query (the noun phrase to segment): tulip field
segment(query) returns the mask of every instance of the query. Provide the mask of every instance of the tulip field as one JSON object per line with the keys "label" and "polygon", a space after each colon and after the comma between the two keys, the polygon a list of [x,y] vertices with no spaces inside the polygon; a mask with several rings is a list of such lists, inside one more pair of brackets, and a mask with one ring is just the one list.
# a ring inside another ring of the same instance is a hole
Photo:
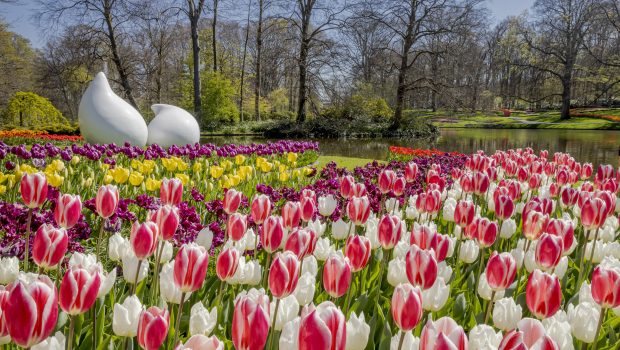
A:
{"label": "tulip field", "polygon": [[350,171],[333,163],[316,169],[319,147],[315,142],[280,141],[261,145],[198,145],[138,148],[127,145],[0,145],[0,345],[7,349],[244,349],[527,350],[620,349],[620,278],[619,201],[620,168],[577,162],[570,154],[520,149],[470,154],[393,147],[388,163],[373,162]]}

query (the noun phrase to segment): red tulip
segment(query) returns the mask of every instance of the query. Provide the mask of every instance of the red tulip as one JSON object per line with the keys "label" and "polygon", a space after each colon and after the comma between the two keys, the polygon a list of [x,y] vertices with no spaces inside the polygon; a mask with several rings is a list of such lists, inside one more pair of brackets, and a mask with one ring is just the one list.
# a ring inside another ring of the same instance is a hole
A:
{"label": "red tulip", "polygon": [[177,207],[169,205],[161,206],[150,214],[150,221],[155,222],[158,228],[161,239],[166,240],[172,239],[178,228],[180,221],[179,214],[179,210]]}
{"label": "red tulip", "polygon": [[61,309],[66,313],[70,315],[76,315],[84,313],[90,309],[94,304],[98,295],[99,290],[101,283],[100,267],[96,265],[89,269],[83,268],[69,268],[65,274],[60,285],[59,296],[59,301]]}
{"label": "red tulip", "polygon": [[302,189],[300,193],[300,199],[303,198],[304,198],[311,200],[316,206],[317,202],[317,199],[316,192],[308,188],[304,188],[306,189]]}
{"label": "red tulip", "polygon": [[555,314],[560,307],[562,299],[562,293],[559,280],[557,276],[548,274],[537,269],[530,274],[526,289],[526,303],[531,313],[538,318],[546,318]]}
{"label": "red tulip", "polygon": [[254,293],[251,292],[240,296],[236,299],[232,322],[232,341],[236,350],[262,350],[265,345],[269,331],[270,311],[270,302],[269,297],[262,292]]}
{"label": "red tulip", "polygon": [[408,283],[403,284],[399,284],[394,290],[391,303],[391,311],[393,319],[395,323],[401,331],[407,332],[415,328],[420,321],[423,313],[422,302],[422,297],[420,289]]}
{"label": "red tulip", "polygon": [[538,266],[544,270],[552,270],[558,265],[562,256],[564,245],[562,237],[545,233],[543,233],[540,237],[537,244],[535,252],[535,259]]}
{"label": "red tulip", "polygon": [[279,249],[282,244],[284,237],[285,231],[282,218],[277,216],[269,216],[264,222],[261,228],[261,242],[263,249],[269,253],[272,253]]}
{"label": "red tulip", "polygon": [[62,194],[59,198],[55,206],[54,211],[54,219],[57,225],[66,229],[73,227],[79,220],[81,216],[82,205],[80,197],[68,194]]}
{"label": "red tulip", "polygon": [[434,228],[426,225],[414,225],[411,232],[410,239],[410,244],[415,245],[424,250],[435,250],[437,247],[439,238],[437,233]]}
{"label": "red tulip", "polygon": [[193,243],[183,245],[178,251],[174,261],[173,272],[173,279],[176,286],[184,293],[196,291],[201,288],[205,279],[208,267],[209,259],[209,254],[205,248]]}
{"label": "red tulip", "polygon": [[497,222],[491,221],[487,218],[480,218],[477,222],[476,232],[476,236],[478,243],[481,247],[488,247],[492,246],[495,242],[497,237],[498,231],[498,227]]}
{"label": "red tulip", "polygon": [[238,213],[233,213],[227,218],[226,232],[229,238],[234,241],[238,241],[242,239],[246,232],[247,228],[247,219],[245,215]]}
{"label": "red tulip", "polygon": [[164,342],[168,333],[169,323],[169,313],[167,309],[161,309],[155,306],[152,306],[141,312],[138,324],[138,343],[142,349],[149,350],[156,350],[160,348]]}
{"label": "red tulip", "polygon": [[462,200],[457,203],[454,214],[454,219],[456,224],[462,227],[469,225],[473,221],[475,213],[475,206],[473,202],[466,200]]}
{"label": "red tulip", "polygon": [[311,221],[316,211],[316,201],[311,200],[313,198],[301,197],[300,203],[301,211],[301,219],[305,222]]}
{"label": "red tulip", "polygon": [[597,190],[592,194],[592,198],[597,198],[602,200],[605,204],[605,213],[603,216],[607,217],[608,216],[614,211],[616,204],[616,195],[614,190],[614,192],[603,190]]}
{"label": "red tulip", "polygon": [[64,228],[55,228],[49,224],[43,224],[38,229],[35,235],[32,250],[32,257],[37,266],[47,269],[51,269],[57,267],[62,260],[68,248],[68,234]]}
{"label": "red tulip", "polygon": [[289,201],[285,203],[282,209],[282,216],[285,228],[291,230],[298,227],[300,222],[301,216],[301,208],[299,202],[293,202]]}
{"label": "red tulip", "polygon": [[365,268],[368,263],[371,253],[371,245],[370,241],[367,237],[358,235],[353,235],[347,238],[344,252],[346,257],[348,258],[353,272],[357,272]]}
{"label": "red tulip", "polygon": [[299,350],[329,349],[334,350],[345,350],[347,333],[346,330],[346,320],[344,315],[341,310],[328,300],[320,304],[315,308],[311,307],[303,313],[301,318],[298,338]]}
{"label": "red tulip", "polygon": [[436,236],[437,240],[435,241],[437,242],[436,246],[431,248],[434,252],[436,258],[438,262],[441,262],[445,260],[447,256],[450,246],[450,240],[448,236],[437,233]]}
{"label": "red tulip", "polygon": [[130,241],[134,252],[138,260],[143,260],[149,258],[155,251],[159,242],[159,231],[156,223],[149,221],[142,223],[135,221],[131,228]]}
{"label": "red tulip", "polygon": [[506,252],[498,253],[495,250],[492,254],[487,263],[486,270],[486,279],[492,291],[501,291],[507,289],[512,283],[516,277],[517,265],[515,260],[510,253]]}
{"label": "red tulip", "polygon": [[45,174],[41,173],[36,173],[32,174],[24,173],[21,179],[20,186],[20,191],[23,202],[29,209],[41,207],[47,198],[48,186]]}
{"label": "red tulip", "polygon": [[179,344],[174,350],[224,350],[224,342],[220,341],[215,335],[208,337],[202,334],[192,335],[184,344]]}
{"label": "red tulip", "polygon": [[473,177],[471,173],[465,173],[460,176],[459,181],[462,190],[466,193],[473,193],[474,189],[473,184]]}
{"label": "red tulip", "polygon": [[408,183],[411,183],[415,181],[417,177],[418,171],[418,166],[415,162],[410,162],[406,164],[405,169],[405,178]]}
{"label": "red tulip", "polygon": [[9,290],[4,287],[0,285],[0,338],[4,338],[9,336],[8,323],[6,313],[6,309],[9,296]]}
{"label": "red tulip", "polygon": [[496,215],[498,219],[505,220],[509,219],[514,213],[515,208],[513,200],[507,195],[500,195],[494,198],[494,207]]}
{"label": "red tulip", "polygon": [[406,187],[406,181],[404,177],[400,176],[399,176],[394,180],[393,187],[393,191],[395,196],[399,197],[403,195]]}
{"label": "red tulip", "polygon": [[396,178],[396,174],[393,170],[383,169],[379,175],[377,184],[379,189],[382,194],[385,194],[391,191]]}
{"label": "red tulip", "polygon": [[354,197],[350,198],[347,207],[347,214],[352,223],[357,226],[365,224],[370,214],[370,202],[367,196],[360,197]]}
{"label": "red tulip", "polygon": [[346,175],[348,176],[343,176],[341,180],[340,181],[340,188],[341,196],[344,198],[349,198],[353,196],[354,195],[352,191],[355,184],[355,179],[350,175]]}
{"label": "red tulip", "polygon": [[425,213],[427,212],[433,214],[437,213],[441,207],[441,192],[436,189],[432,189],[429,187],[426,192],[423,192],[418,195],[415,205],[417,210],[421,213]]}
{"label": "red tulip", "polygon": [[438,268],[436,259],[433,252],[420,249],[417,245],[412,245],[406,255],[406,269],[407,277],[410,283],[416,286],[420,286],[424,290],[432,287],[437,277]]}
{"label": "red tulip", "polygon": [[549,192],[551,197],[553,198],[557,198],[557,195],[558,197],[560,191],[560,187],[556,184],[558,183],[551,183],[549,186]]}
{"label": "red tulip", "polygon": [[262,224],[265,220],[271,213],[272,206],[269,197],[263,194],[254,197],[254,198],[251,204],[251,212],[250,216],[256,224]]}
{"label": "red tulip", "polygon": [[442,191],[445,185],[445,180],[441,177],[440,172],[440,171],[431,169],[427,172],[427,176],[426,181],[428,185],[436,185],[438,190]]}
{"label": "red tulip", "polygon": [[548,233],[562,238],[563,246],[563,254],[567,254],[570,250],[573,244],[574,240],[574,228],[572,220],[550,219],[548,222],[547,227],[545,231]]}
{"label": "red tulip", "polygon": [[348,259],[338,254],[330,255],[325,262],[323,272],[323,285],[326,292],[332,297],[337,298],[342,296],[346,293],[350,286],[352,277],[352,270]]}
{"label": "red tulip", "polygon": [[103,218],[108,218],[114,214],[118,205],[119,199],[118,187],[111,185],[104,185],[99,188],[96,197],[96,210],[99,216]]}
{"label": "red tulip", "polygon": [[[583,191],[588,192],[594,192],[595,188],[593,184],[590,182],[586,181],[581,184],[580,189],[583,193]],[[571,187],[566,187],[567,189],[571,189],[577,192],[579,192],[579,190]]]}
{"label": "red tulip", "polygon": [[379,242],[384,249],[392,249],[400,239],[402,230],[402,222],[398,216],[386,214],[380,220],[378,224],[378,238]]}
{"label": "red tulip", "polygon": [[243,194],[235,189],[228,189],[224,196],[223,205],[223,209],[227,214],[231,214],[237,211],[241,203],[242,198]]}
{"label": "red tulip", "polygon": [[584,163],[582,168],[580,172],[580,178],[583,180],[587,179],[591,177],[593,173],[593,168],[592,163]]}
{"label": "red tulip", "polygon": [[310,229],[296,229],[289,235],[286,241],[285,246],[285,250],[291,251],[297,256],[299,260],[303,260],[307,256],[312,255],[316,246],[317,241],[318,237],[314,231]]}
{"label": "red tulip", "polygon": [[605,203],[602,199],[598,198],[592,198],[584,202],[581,208],[581,218],[582,224],[584,228],[589,230],[598,228],[602,226],[606,219],[607,215],[607,208]]}
{"label": "red tulip", "polygon": [[497,350],[526,350],[530,349],[543,350],[559,350],[557,343],[552,338],[546,334],[546,330],[540,321],[529,318],[523,318],[518,324],[519,329],[513,330],[505,334]]}
{"label": "red tulip", "polygon": [[593,270],[591,285],[592,296],[595,302],[603,308],[615,308],[620,306],[620,272],[615,269],[610,269],[599,265]]}
{"label": "red tulip", "polygon": [[428,320],[421,333],[419,347],[420,350],[442,350],[446,349],[455,350],[467,350],[468,346],[468,340],[463,328],[456,323],[453,319],[447,316],[445,316],[435,321]]}
{"label": "red tulip", "polygon": [[352,193],[350,198],[353,197],[362,197],[367,195],[367,191],[365,185],[362,183],[355,183],[352,188]]}
{"label": "red tulip", "polygon": [[180,179],[174,178],[170,179],[164,178],[160,186],[160,199],[162,204],[179,205],[182,199],[183,189],[183,184]]}
{"label": "red tulip", "polygon": [[612,165],[610,164],[600,164],[598,168],[595,177],[595,181],[600,182],[606,179],[611,178],[614,176],[614,169]]}
{"label": "red tulip", "polygon": [[485,194],[488,189],[490,184],[490,180],[487,174],[480,172],[475,172],[473,175],[473,188],[475,193],[479,195],[481,195]]}
{"label": "red tulip", "polygon": [[58,314],[58,298],[56,288],[53,282],[46,276],[40,275],[37,279],[27,284],[19,280],[13,284],[9,286],[9,295],[3,310],[3,316],[7,322],[8,331],[14,343],[24,348],[28,348],[46,339],[53,331],[56,325]]}
{"label": "red tulip", "polygon": [[225,281],[233,277],[237,270],[239,265],[240,256],[240,252],[235,248],[226,248],[220,252],[217,258],[216,265],[216,274],[220,280]]}
{"label": "red tulip", "polygon": [[524,210],[523,223],[523,233],[526,238],[532,240],[538,239],[543,232],[543,229],[546,228],[549,216],[534,210],[530,210],[532,211],[528,211],[526,215]]}
{"label": "red tulip", "polygon": [[300,264],[299,260],[295,254],[289,251],[285,251],[285,252],[277,254],[270,267],[269,271],[268,280],[269,288],[273,296],[277,298],[284,298],[292,294],[296,288],[298,283],[300,272]]}

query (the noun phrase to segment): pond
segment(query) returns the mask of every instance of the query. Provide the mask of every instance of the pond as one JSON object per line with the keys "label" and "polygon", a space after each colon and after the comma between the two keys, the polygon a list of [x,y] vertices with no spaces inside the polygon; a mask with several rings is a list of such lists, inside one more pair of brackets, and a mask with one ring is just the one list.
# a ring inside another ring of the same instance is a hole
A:
{"label": "pond", "polygon": [[[568,152],[581,162],[591,162],[595,165],[606,163],[619,166],[618,151],[620,147],[620,131],[614,130],[576,130],[532,129],[442,129],[439,137],[434,140],[363,139],[316,139],[320,144],[321,153],[327,155],[379,159],[386,159],[389,146],[403,146],[415,148],[435,148],[446,151],[457,151],[468,154],[480,149],[492,154],[495,150],[523,147],[531,147],[535,150],[548,149],[551,154],[558,151],[563,152]],[[244,136],[236,137],[213,136],[202,138],[201,142],[206,142],[218,144],[233,143],[258,143],[271,141],[265,138]]]}

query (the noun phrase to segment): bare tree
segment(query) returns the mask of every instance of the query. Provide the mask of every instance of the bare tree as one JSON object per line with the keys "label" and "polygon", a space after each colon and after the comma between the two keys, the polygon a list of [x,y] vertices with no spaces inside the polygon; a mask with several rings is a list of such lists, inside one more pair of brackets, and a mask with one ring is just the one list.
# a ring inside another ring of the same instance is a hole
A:
{"label": "bare tree", "polygon": [[258,0],[258,15],[256,35],[256,58],[255,63],[256,67],[254,88],[255,92],[255,102],[254,106],[255,110],[255,116],[256,120],[261,120],[260,111],[261,79],[261,71],[262,51],[263,29],[263,14],[265,7],[265,0]]}
{"label": "bare tree", "polygon": [[250,26],[250,19],[252,0],[249,0],[248,3],[247,20],[246,24],[243,51],[243,56],[242,61],[240,82],[239,95],[239,102],[240,120],[243,121],[244,119],[243,103],[244,97],[244,87],[245,69],[248,43]]}
{"label": "bare tree", "polygon": [[199,21],[204,9],[205,0],[187,0],[187,7],[180,9],[185,13],[189,20],[192,45],[193,78],[194,112],[200,121],[202,114],[201,87],[200,72],[200,50],[198,30]]}

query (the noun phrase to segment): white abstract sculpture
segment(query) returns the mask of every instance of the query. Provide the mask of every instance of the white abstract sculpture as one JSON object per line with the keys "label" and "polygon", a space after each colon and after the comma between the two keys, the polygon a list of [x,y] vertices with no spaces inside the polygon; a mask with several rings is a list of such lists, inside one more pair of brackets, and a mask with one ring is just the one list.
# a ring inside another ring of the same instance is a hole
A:
{"label": "white abstract sculpture", "polygon": [[162,104],[155,104],[150,107],[156,115],[154,119],[148,124],[148,145],[157,144],[164,148],[174,145],[180,145],[193,144],[199,142],[200,138],[200,128],[195,118],[189,113],[183,109],[172,105]]}
{"label": "white abstract sculpture", "polygon": [[80,102],[78,114],[81,134],[88,143],[115,143],[120,146],[126,142],[136,146],[145,146],[148,136],[148,128],[141,114],[131,105],[113,92],[103,72],[99,72],[84,93]]}

